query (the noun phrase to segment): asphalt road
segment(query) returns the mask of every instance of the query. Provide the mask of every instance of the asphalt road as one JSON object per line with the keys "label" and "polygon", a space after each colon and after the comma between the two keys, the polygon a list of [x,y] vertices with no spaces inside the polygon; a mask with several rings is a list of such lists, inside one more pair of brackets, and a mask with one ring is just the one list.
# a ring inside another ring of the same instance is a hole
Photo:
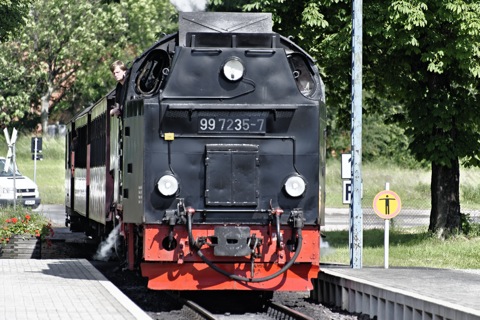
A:
{"label": "asphalt road", "polygon": [[[340,230],[348,230],[350,223],[350,210],[348,206],[343,207],[345,208],[326,208],[325,226],[321,229],[325,231]],[[400,213],[395,217],[394,222],[399,226],[404,227],[427,226],[429,225],[430,215],[430,210],[412,209],[402,209]],[[362,208],[363,224],[364,229],[383,228],[385,224],[385,220],[377,216],[372,208]]]}
{"label": "asphalt road", "polygon": [[64,205],[46,205],[42,204],[36,209],[32,211],[43,213],[42,214],[51,220],[53,226],[56,227],[65,227],[65,220],[66,216],[65,207]]}

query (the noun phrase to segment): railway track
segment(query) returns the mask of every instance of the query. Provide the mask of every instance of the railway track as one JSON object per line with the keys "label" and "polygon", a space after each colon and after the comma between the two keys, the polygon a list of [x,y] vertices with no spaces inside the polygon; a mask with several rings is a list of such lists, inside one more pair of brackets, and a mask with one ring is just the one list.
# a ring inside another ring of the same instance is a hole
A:
{"label": "railway track", "polygon": [[276,302],[270,301],[267,308],[267,315],[271,317],[273,319],[279,319],[300,320],[314,320],[315,318],[283,305]]}
{"label": "railway track", "polygon": [[217,296],[211,291],[198,291],[187,293],[183,292],[180,300],[180,292],[150,290],[146,288],[146,280],[135,273],[127,270],[122,270],[117,263],[109,262],[92,261],[98,270],[104,274],[108,279],[154,320],[192,320],[200,319],[237,320],[308,319],[351,320],[366,320],[371,318],[365,315],[361,316],[331,309],[323,305],[311,301],[308,292],[275,292],[271,298],[258,295],[252,297],[252,293],[247,291],[227,292],[217,292]]}
{"label": "railway track", "polygon": [[[283,319],[318,319],[341,320],[359,320],[357,315],[349,315],[344,312],[332,310],[326,306],[310,301],[308,292],[276,292],[271,296],[264,297],[258,293],[252,299],[252,292],[245,291],[227,292],[218,292],[214,297],[212,291],[200,291],[190,292],[191,296],[182,297],[188,303],[182,303],[176,297],[178,292],[147,290],[147,280],[138,273],[124,269],[118,261],[99,261],[90,259],[91,263],[110,281],[154,320],[187,320],[196,319],[241,320],[250,319],[260,320]],[[88,247],[81,243],[63,241],[56,243],[54,253],[51,258],[85,258],[93,256],[96,250],[94,246]]]}
{"label": "railway track", "polygon": [[[176,299],[182,306],[182,315],[187,319],[204,320],[231,320],[250,319],[254,318],[260,320],[269,320],[273,319],[286,320],[314,320],[316,318],[286,306],[278,302],[275,302],[271,300],[266,301],[264,307],[253,314],[250,312],[240,313],[236,312],[235,314],[227,311],[222,314],[219,314],[214,311],[210,311],[208,306],[203,306],[194,301],[186,299],[178,295],[170,293],[169,295],[172,299]],[[232,306],[232,309],[238,309],[238,306]]]}

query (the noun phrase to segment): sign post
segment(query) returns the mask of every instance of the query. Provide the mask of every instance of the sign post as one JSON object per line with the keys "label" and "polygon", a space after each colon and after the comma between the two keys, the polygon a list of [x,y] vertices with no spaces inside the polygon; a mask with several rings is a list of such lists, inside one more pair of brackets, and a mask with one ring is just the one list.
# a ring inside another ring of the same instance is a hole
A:
{"label": "sign post", "polygon": [[391,219],[397,216],[401,209],[401,200],[399,196],[394,192],[389,189],[389,183],[387,182],[385,186],[385,190],[378,193],[375,197],[373,201],[373,208],[376,214],[385,221],[384,228],[384,268],[388,270],[389,264],[389,235],[390,219]]}
{"label": "sign post", "polygon": [[344,153],[346,154],[341,154],[341,168],[342,190],[342,203],[345,204],[350,204],[351,202],[351,197],[352,193],[351,186],[352,188],[351,175],[351,153]]}
{"label": "sign post", "polygon": [[42,138],[36,137],[32,137],[31,142],[31,151],[33,154],[32,158],[34,161],[34,181],[36,184],[36,163],[38,159],[42,159],[43,157],[43,155],[38,155],[39,151],[41,154],[42,150]]}
{"label": "sign post", "polygon": [[5,129],[4,127],[4,133],[7,145],[8,145],[8,149],[6,161],[4,169],[5,172],[8,172],[10,166],[12,166],[13,170],[13,187],[14,191],[13,196],[13,202],[14,210],[16,210],[17,195],[16,192],[17,191],[16,186],[16,173],[17,169],[16,165],[16,161],[15,152],[16,154],[15,146],[17,138],[17,131],[14,127],[13,129],[11,138],[6,127]]}

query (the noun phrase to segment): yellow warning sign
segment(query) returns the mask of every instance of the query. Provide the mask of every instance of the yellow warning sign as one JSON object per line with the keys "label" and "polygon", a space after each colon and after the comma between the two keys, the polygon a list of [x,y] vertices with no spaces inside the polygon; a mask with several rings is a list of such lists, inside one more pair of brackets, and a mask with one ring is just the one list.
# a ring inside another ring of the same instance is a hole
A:
{"label": "yellow warning sign", "polygon": [[378,193],[375,197],[373,201],[373,208],[375,212],[380,218],[385,219],[391,219],[398,215],[401,209],[401,200],[399,196],[394,192],[390,190],[385,190]]}

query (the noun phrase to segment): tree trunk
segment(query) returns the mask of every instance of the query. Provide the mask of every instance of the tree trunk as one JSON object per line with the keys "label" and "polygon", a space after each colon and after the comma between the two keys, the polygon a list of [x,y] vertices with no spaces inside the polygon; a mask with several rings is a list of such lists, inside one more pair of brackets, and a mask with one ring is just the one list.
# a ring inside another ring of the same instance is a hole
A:
{"label": "tree trunk", "polygon": [[439,237],[444,238],[453,233],[457,233],[461,231],[461,218],[459,192],[459,180],[460,176],[459,163],[458,159],[453,159],[450,167],[433,163],[432,164],[431,193],[432,208],[431,209],[429,230],[437,234]]}

